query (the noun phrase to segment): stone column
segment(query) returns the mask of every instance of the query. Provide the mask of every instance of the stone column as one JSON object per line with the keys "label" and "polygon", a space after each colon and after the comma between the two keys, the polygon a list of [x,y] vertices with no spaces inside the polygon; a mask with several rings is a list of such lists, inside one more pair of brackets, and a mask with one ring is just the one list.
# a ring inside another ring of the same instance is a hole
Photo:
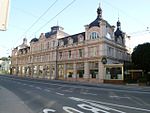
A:
{"label": "stone column", "polygon": [[90,77],[89,72],[89,63],[90,62],[86,61],[84,63],[84,77],[82,78],[87,78],[88,79]]}
{"label": "stone column", "polygon": [[37,65],[36,73],[36,77],[40,76],[39,75],[39,65]]}
{"label": "stone column", "polygon": [[23,69],[21,65],[20,68],[20,76],[22,77],[23,76],[22,69]]}
{"label": "stone column", "polygon": [[73,78],[77,78],[77,70],[76,63],[74,63],[73,66]]}
{"label": "stone column", "polygon": [[46,71],[47,73],[47,68],[45,64],[43,67],[43,76],[44,80],[46,76],[47,77]]}
{"label": "stone column", "polygon": [[31,65],[31,76],[33,79],[34,71],[34,67],[35,66]]}
{"label": "stone column", "polygon": [[104,63],[103,65],[101,61],[99,61],[98,64],[98,76],[99,82],[103,83],[104,81],[104,74],[105,76],[104,69]]}
{"label": "stone column", "polygon": [[64,64],[64,79],[67,79],[67,66],[68,65]]}
{"label": "stone column", "polygon": [[51,70],[50,74],[51,72],[51,79],[55,79],[56,77],[56,68],[55,64],[51,64],[51,68],[50,66]]}
{"label": "stone column", "polygon": [[84,50],[85,50],[84,55],[85,59],[86,58],[88,57],[88,47],[85,47]]}

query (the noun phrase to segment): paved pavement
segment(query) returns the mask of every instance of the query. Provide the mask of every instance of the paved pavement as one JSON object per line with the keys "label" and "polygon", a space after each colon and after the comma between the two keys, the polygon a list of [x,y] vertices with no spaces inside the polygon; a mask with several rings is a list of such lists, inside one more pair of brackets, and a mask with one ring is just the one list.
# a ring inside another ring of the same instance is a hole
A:
{"label": "paved pavement", "polygon": [[12,92],[1,86],[0,87],[0,113],[33,113],[28,106],[25,105],[27,104],[23,104],[25,103],[14,94]]}

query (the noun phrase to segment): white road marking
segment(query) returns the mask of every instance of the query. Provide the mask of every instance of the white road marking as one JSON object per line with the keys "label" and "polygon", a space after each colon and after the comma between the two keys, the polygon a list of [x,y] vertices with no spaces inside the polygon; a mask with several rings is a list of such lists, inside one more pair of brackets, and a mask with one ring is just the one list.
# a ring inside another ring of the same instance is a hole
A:
{"label": "white road marking", "polygon": [[46,109],[48,108],[44,109],[43,108],[43,113],[56,112],[56,110],[50,109]]}
{"label": "white road marking", "polygon": [[74,92],[71,90],[64,90],[62,91],[69,92]]}
{"label": "white road marking", "polygon": [[33,85],[29,85],[29,87],[35,87]]}
{"label": "white road marking", "polygon": [[102,109],[104,108],[100,109],[87,104],[78,104],[77,106],[85,110],[92,111],[94,113],[99,113],[99,111],[105,113],[111,113]]}
{"label": "white road marking", "polygon": [[17,82],[17,84],[22,84],[19,82]]}
{"label": "white road marking", "polygon": [[74,108],[66,106],[63,106],[63,110],[67,112],[68,113],[74,113],[75,110],[75,113],[85,113],[83,112],[82,112]]}
{"label": "white road marking", "polygon": [[60,95],[64,95],[64,94],[56,92],[56,94]]}
{"label": "white road marking", "polygon": [[[78,101],[86,103],[88,103],[81,106],[83,107],[79,106],[79,107],[92,111],[94,113],[100,113],[97,111],[100,111],[104,113],[111,113],[109,112],[107,111],[114,111],[120,113],[127,113],[116,109],[113,109],[113,108],[98,104],[95,102],[91,102],[91,99],[90,101],[85,99],[82,99],[74,97],[69,97],[72,99],[76,101]],[[88,104],[89,104],[90,105],[86,105]]]}
{"label": "white road marking", "polygon": [[97,94],[84,92],[81,92],[81,94],[90,95],[95,95],[96,97]]}
{"label": "white road marking", "polygon": [[37,89],[42,90],[42,88],[38,87],[34,87]]}
{"label": "white road marking", "polygon": [[74,97],[68,97],[71,99],[76,101],[87,102],[85,103],[90,102],[94,103],[98,104],[96,103],[100,104],[112,106],[123,108],[131,109],[136,110],[148,112],[150,112],[150,109],[147,109],[135,107],[123,105],[111,103],[104,102],[91,100],[87,99],[83,99]]}
{"label": "white road marking", "polygon": [[130,97],[126,97],[114,96],[110,96],[110,98],[123,99],[132,99]]}
{"label": "white road marking", "polygon": [[44,91],[49,92],[51,91],[48,89],[44,89]]}

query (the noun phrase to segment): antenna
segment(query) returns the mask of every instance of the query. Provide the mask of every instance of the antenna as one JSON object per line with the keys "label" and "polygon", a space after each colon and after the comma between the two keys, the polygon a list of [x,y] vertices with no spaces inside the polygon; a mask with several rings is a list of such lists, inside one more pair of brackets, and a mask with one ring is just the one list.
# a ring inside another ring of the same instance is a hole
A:
{"label": "antenna", "polygon": [[57,19],[57,26],[59,26],[59,23]]}
{"label": "antenna", "polygon": [[101,6],[101,0],[100,0],[99,5],[100,8]]}
{"label": "antenna", "polygon": [[119,16],[120,18],[119,14],[119,10],[118,13],[118,22],[119,20]]}

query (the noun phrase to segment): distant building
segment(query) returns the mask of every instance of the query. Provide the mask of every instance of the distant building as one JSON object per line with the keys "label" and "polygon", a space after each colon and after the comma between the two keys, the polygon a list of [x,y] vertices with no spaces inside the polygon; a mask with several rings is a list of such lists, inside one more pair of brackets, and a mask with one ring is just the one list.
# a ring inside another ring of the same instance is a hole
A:
{"label": "distant building", "polygon": [[123,76],[123,67],[124,63],[130,61],[130,54],[129,54],[125,44],[126,35],[121,29],[121,24],[118,19],[116,31],[114,26],[110,25],[107,21],[102,18],[102,9],[98,6],[97,12],[97,16],[95,20],[88,25],[85,26],[85,32],[78,33],[73,35],[69,35],[63,31],[63,28],[59,26],[52,27],[50,32],[45,33],[41,33],[40,38],[34,38],[30,41],[30,45],[27,45],[27,40],[25,39],[23,40],[23,44],[17,47],[12,50],[11,66],[12,74],[20,76],[25,76],[42,78],[53,79],[59,79],[75,81],[76,80],[81,81],[85,81],[101,83],[106,82],[122,82],[124,77]]}
{"label": "distant building", "polygon": [[6,60],[0,59],[0,73],[5,73],[9,74],[10,68],[10,59],[9,58]]}

